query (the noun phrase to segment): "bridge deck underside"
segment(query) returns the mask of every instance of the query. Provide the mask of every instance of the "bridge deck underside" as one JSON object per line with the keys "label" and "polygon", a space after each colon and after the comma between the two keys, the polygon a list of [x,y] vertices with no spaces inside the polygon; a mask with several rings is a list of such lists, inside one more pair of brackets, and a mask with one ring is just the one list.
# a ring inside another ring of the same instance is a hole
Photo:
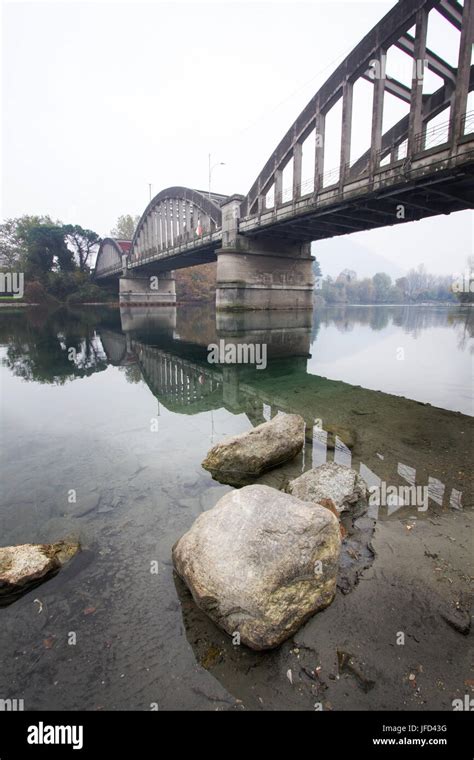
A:
{"label": "bridge deck underside", "polygon": [[251,219],[242,222],[240,234],[302,242],[309,242],[346,234],[417,220],[428,217],[474,208],[474,151],[460,165],[420,174],[408,180],[381,183],[375,188],[351,192],[347,190],[341,195],[335,192],[332,199],[329,193],[326,200],[309,198],[301,203],[302,207],[295,213],[295,207],[290,203],[287,209],[280,207],[277,214],[271,212],[266,221],[263,215],[259,220]]}
{"label": "bridge deck underside", "polygon": [[176,252],[169,255],[165,254],[155,258],[148,262],[143,263],[139,260],[132,262],[129,271],[136,271],[142,274],[152,273],[157,274],[161,272],[190,267],[216,261],[216,249],[221,246],[221,240],[214,242],[208,246],[187,252]]}

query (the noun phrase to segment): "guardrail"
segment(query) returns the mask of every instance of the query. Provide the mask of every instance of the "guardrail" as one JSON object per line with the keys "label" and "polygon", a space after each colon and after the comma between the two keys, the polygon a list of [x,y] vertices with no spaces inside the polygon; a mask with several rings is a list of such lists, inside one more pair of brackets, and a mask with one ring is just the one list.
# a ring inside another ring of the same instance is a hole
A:
{"label": "guardrail", "polygon": [[217,230],[213,232],[201,235],[192,239],[185,243],[181,242],[174,246],[157,252],[151,255],[145,256],[131,256],[129,260],[131,268],[175,255],[202,248],[214,242],[220,242],[222,239],[222,230]]}
{"label": "guardrail", "polygon": [[[264,203],[264,207],[259,213],[245,219],[255,218],[264,213],[272,212],[276,214],[281,207],[291,203],[296,204],[307,196],[314,196],[315,187],[319,188],[316,196],[338,186],[343,172],[345,185],[367,176],[370,170],[369,158],[365,167],[355,175],[350,172],[356,161],[340,165],[317,176],[304,180],[300,186],[298,194],[295,198],[293,185],[283,188],[281,195],[281,202],[275,206],[274,184],[265,198],[270,197],[268,202]],[[414,157],[420,154],[448,144],[451,136],[452,120],[448,120],[431,128],[425,128],[414,137]],[[407,159],[408,137],[404,135],[404,139],[377,152],[374,164],[375,172]],[[464,137],[474,133],[474,111],[465,112],[462,119]]]}

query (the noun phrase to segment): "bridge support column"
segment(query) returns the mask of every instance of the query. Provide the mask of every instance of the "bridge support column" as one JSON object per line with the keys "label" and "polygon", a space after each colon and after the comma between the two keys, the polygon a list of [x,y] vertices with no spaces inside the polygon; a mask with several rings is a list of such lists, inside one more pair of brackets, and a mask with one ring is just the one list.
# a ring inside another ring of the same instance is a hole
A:
{"label": "bridge support column", "polygon": [[222,376],[223,382],[222,387],[223,397],[223,401],[226,408],[233,413],[238,413],[242,411],[242,406],[239,400],[240,391],[239,374],[239,367],[235,366],[223,367]]}
{"label": "bridge support column", "polygon": [[310,252],[310,244],[292,243],[277,237],[268,238],[240,235],[238,231],[241,196],[233,196],[222,207],[222,248],[217,250],[216,305],[217,310],[298,309],[304,308],[311,309],[313,305],[314,277],[312,267],[313,258]]}
{"label": "bridge support column", "polygon": [[217,251],[217,275],[216,308],[233,310],[250,309],[311,309],[313,304],[313,295],[314,279],[312,268],[313,258],[310,254],[310,244],[287,246],[270,245],[245,238],[241,245],[230,248],[223,248]]}
{"label": "bridge support column", "polygon": [[121,305],[135,306],[172,305],[176,305],[176,299],[175,276],[173,271],[163,272],[157,275],[151,275],[147,276],[134,274],[128,270],[126,276],[121,277],[119,281],[119,299]]}

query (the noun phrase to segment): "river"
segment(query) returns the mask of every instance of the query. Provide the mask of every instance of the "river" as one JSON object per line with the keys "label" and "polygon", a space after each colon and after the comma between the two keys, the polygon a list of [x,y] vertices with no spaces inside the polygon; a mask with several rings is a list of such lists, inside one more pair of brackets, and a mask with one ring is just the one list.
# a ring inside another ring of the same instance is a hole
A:
{"label": "river", "polygon": [[[469,307],[441,305],[324,307],[313,312],[217,314],[210,304],[151,310],[85,307],[72,310],[2,309],[0,313],[0,378],[2,439],[0,525],[1,543],[50,542],[67,536],[79,538],[83,551],[55,577],[0,612],[0,696],[25,699],[25,709],[312,709],[321,702],[325,709],[448,709],[452,698],[464,696],[467,676],[466,638],[436,616],[463,595],[472,547],[465,531],[471,526],[474,315]],[[349,594],[339,594],[331,607],[308,622],[294,639],[273,652],[261,655],[235,646],[198,611],[171,567],[171,547],[203,510],[208,509],[230,488],[215,481],[200,465],[210,447],[225,435],[242,432],[270,418],[279,411],[302,413],[307,425],[307,446],[292,463],[260,479],[280,489],[287,478],[331,459],[357,468],[370,484],[414,482],[429,486],[429,510],[416,513],[412,507],[373,506],[375,559]],[[208,347],[222,340],[228,345],[257,344],[266,347],[266,366],[210,364]],[[338,671],[342,651],[354,654],[371,675],[369,680]],[[394,653],[395,634],[402,629],[409,634],[407,645]],[[323,669],[320,683],[305,677],[305,671],[319,663]],[[334,450],[328,447],[327,430],[341,431]],[[410,673],[421,665],[414,690]],[[160,572],[149,572],[155,561]]]}

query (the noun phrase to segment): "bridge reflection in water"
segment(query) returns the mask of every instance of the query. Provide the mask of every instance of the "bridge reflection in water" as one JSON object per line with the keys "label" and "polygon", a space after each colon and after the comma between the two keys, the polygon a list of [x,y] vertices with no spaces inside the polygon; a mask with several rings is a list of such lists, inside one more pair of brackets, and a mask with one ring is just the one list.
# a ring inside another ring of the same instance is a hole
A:
{"label": "bridge reflection in water", "polygon": [[311,339],[312,315],[309,311],[279,312],[256,312],[217,314],[212,324],[203,325],[203,321],[209,321],[209,314],[196,308],[195,320],[188,320],[178,327],[176,306],[157,310],[121,307],[122,335],[107,329],[100,332],[104,349],[111,362],[116,365],[138,364],[144,379],[161,404],[171,411],[183,414],[191,414],[224,407],[233,413],[245,412],[254,426],[265,420],[264,407],[271,408],[272,404],[262,399],[259,413],[254,409],[255,403],[250,403],[255,392],[252,385],[258,374],[254,365],[235,365],[211,364],[208,360],[208,345],[224,340],[226,346],[266,346],[267,360],[272,368],[272,377],[278,368],[284,374],[299,372],[305,374]]}
{"label": "bridge reflection in water", "polygon": [[[472,501],[471,486],[466,475],[469,471],[469,436],[472,432],[472,420],[455,413],[406,399],[309,374],[307,368],[312,340],[313,316],[309,311],[213,313],[206,307],[177,310],[175,306],[159,310],[124,307],[120,311],[122,332],[106,327],[97,329],[109,363],[124,367],[134,364],[161,406],[173,413],[192,415],[224,408],[233,414],[245,414],[254,427],[281,412],[302,414],[307,426],[305,449],[294,461],[263,476],[259,481],[279,487],[308,468],[332,460],[359,470],[369,485],[392,484],[426,486],[430,496],[430,506],[457,508]],[[208,345],[221,341],[235,346],[259,343],[267,346],[267,368],[263,371],[252,365],[211,364],[208,360]],[[371,511],[374,517],[417,513],[415,507],[398,503],[383,506],[373,505]],[[446,447],[450,448],[450,461],[456,463],[446,471]],[[347,446],[342,439],[347,431],[352,439]]]}

